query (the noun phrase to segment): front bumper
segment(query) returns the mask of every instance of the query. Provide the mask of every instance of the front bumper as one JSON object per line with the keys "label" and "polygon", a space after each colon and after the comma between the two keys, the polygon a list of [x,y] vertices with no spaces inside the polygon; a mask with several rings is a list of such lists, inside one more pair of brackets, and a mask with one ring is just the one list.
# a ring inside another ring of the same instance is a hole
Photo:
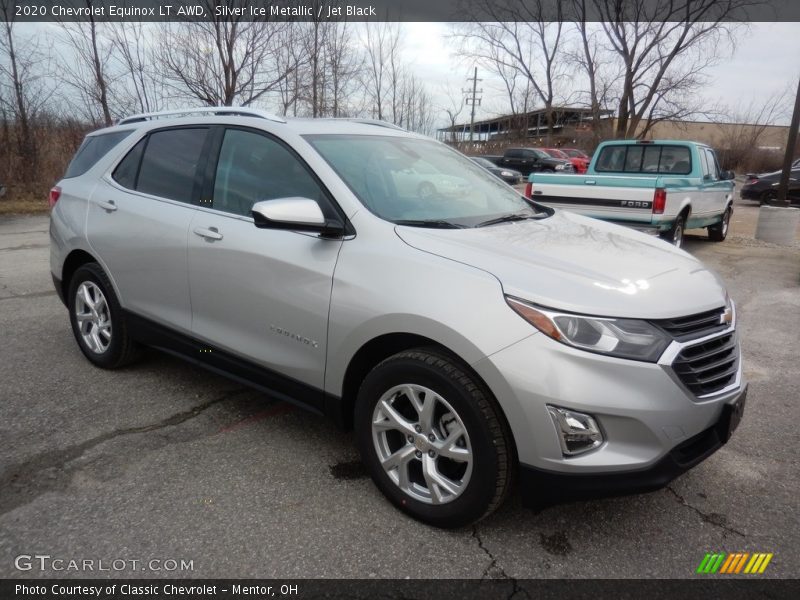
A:
{"label": "front bumper", "polygon": [[[519,468],[519,479],[523,504],[528,508],[539,509],[566,502],[655,491],[662,488],[674,479],[710,456],[724,445],[741,417],[747,392],[746,384],[738,394],[733,403],[725,405],[718,421],[710,427],[676,446],[665,456],[650,467],[625,472],[584,474],[566,473],[541,469],[528,465],[521,464]],[[733,406],[740,406],[736,424],[731,428]]]}
{"label": "front bumper", "polygon": [[[666,350],[659,364],[627,360],[583,351],[557,342],[541,333],[537,333],[474,364],[474,368],[491,389],[505,413],[513,434],[524,477],[546,481],[562,475],[568,479],[587,477],[605,481],[610,493],[619,487],[636,491],[640,473],[647,472],[645,489],[656,488],[720,447],[710,442],[711,450],[673,464],[674,452],[697,447],[695,443],[705,435],[713,442],[710,432],[718,425],[729,405],[733,405],[745,391],[738,339],[736,345],[737,364],[733,382],[722,390],[700,397],[693,394],[675,373],[671,361],[682,346],[676,342]],[[600,427],[604,441],[598,448],[575,456],[564,456],[559,436],[548,411],[548,405],[592,415]],[[719,334],[736,333],[733,327]]]}

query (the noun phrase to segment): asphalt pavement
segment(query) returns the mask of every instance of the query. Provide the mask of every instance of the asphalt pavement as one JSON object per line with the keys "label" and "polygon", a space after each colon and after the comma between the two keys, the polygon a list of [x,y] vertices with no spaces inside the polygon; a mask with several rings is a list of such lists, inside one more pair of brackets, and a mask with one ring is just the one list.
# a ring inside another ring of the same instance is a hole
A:
{"label": "asphalt pavement", "polygon": [[[446,532],[417,523],[394,509],[377,491],[358,462],[352,435],[319,418],[154,351],[137,365],[115,372],[96,369],[82,357],[70,332],[66,310],[55,295],[49,275],[47,216],[1,218],[0,232],[0,577],[263,577],[268,578],[323,577],[387,578],[692,577],[706,552],[769,552],[775,554],[763,577],[796,577],[800,567],[800,471],[796,454],[800,446],[800,246],[782,248],[751,239],[754,206],[738,206],[731,237],[723,244],[708,242],[703,235],[687,237],[686,249],[722,275],[738,305],[745,373],[751,384],[744,421],[727,446],[663,490],[644,495],[569,504],[535,513],[521,507],[517,493],[494,515],[471,528]],[[92,560],[93,570],[70,569],[69,560]],[[101,563],[123,569],[98,572]]]}

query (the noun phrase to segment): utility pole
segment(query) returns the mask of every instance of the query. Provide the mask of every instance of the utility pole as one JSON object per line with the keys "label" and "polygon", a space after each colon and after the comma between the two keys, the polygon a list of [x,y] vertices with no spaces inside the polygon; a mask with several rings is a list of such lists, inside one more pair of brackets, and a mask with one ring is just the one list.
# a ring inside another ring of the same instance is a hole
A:
{"label": "utility pole", "polygon": [[473,140],[474,132],[475,110],[476,105],[480,105],[481,99],[476,97],[478,93],[482,93],[483,89],[477,90],[477,83],[483,79],[477,79],[477,67],[475,66],[473,78],[468,78],[467,81],[472,83],[472,89],[462,90],[465,94],[471,94],[471,99],[469,95],[464,102],[471,107],[470,134],[469,138],[470,144]]}
{"label": "utility pole", "polygon": [[782,172],[778,188],[777,199],[776,205],[787,207],[789,206],[788,191],[788,185],[793,155],[796,145],[800,123],[800,80],[799,78],[792,119],[790,124]]}

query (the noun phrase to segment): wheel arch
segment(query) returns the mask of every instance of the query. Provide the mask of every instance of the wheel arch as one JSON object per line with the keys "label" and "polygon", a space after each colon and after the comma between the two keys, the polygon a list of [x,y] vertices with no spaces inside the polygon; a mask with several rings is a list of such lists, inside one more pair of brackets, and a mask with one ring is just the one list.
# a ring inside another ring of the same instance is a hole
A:
{"label": "wheel arch", "polygon": [[93,262],[100,262],[87,251],[80,249],[75,249],[69,253],[64,262],[61,272],[61,279],[60,284],[64,303],[68,305],[68,295],[70,282],[74,274],[79,268],[85,264]]}
{"label": "wheel arch", "polygon": [[[332,400],[326,411],[341,427],[347,430],[352,428],[356,397],[362,381],[367,374],[382,361],[397,353],[414,348],[424,348],[438,352],[458,362],[461,367],[486,389],[489,394],[494,395],[488,383],[471,367],[467,361],[442,343],[423,335],[401,332],[394,332],[380,335],[364,343],[354,354],[350,360],[345,371],[340,398],[328,397]],[[501,405],[497,402],[502,418],[509,422]]]}

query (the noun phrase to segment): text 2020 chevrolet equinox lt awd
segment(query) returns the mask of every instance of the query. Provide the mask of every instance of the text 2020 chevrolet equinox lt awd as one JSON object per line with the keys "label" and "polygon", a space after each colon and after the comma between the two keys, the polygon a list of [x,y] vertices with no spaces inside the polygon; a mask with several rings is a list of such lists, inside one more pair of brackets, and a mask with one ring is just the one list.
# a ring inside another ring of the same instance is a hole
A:
{"label": "text 2020 chevrolet equinox lt awd", "polygon": [[51,268],[55,286],[67,306],[76,341],[87,359],[101,368],[118,368],[134,360],[141,345],[155,346],[354,427],[361,455],[376,485],[397,507],[423,521],[448,528],[474,522],[496,509],[517,479],[527,505],[544,506],[560,500],[656,489],[712,453],[727,440],[741,418],[745,396],[734,308],[721,281],[690,255],[650,236],[531,202],[447,146],[383,123],[347,120],[286,120],[252,109],[213,108],[133,116],[87,137],[51,196]]}

